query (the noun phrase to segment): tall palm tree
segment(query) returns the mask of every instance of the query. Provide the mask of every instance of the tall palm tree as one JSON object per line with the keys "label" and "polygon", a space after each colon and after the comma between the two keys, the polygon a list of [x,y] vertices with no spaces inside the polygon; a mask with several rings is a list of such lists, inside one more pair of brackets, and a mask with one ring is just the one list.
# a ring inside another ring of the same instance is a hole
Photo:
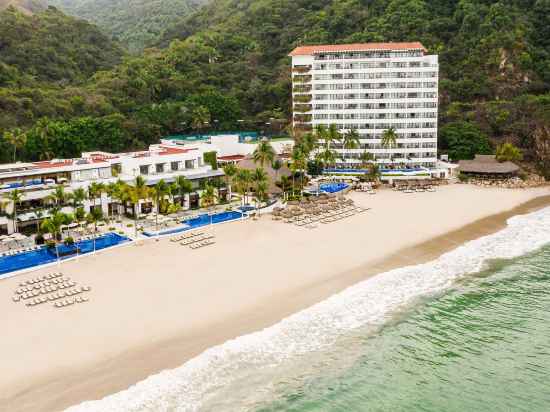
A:
{"label": "tall palm tree", "polygon": [[205,188],[202,193],[201,196],[201,203],[203,207],[209,207],[213,206],[216,202],[218,198],[214,186],[213,186],[208,183],[206,183]]}
{"label": "tall palm tree", "polygon": [[271,164],[273,161],[276,155],[275,151],[271,144],[264,137],[258,144],[256,148],[253,153],[253,159],[255,163],[260,163],[261,168],[266,164]]}
{"label": "tall palm tree", "polygon": [[45,198],[54,205],[52,209],[53,209],[54,213],[60,211],[61,207],[66,203],[70,196],[69,194],[65,192],[64,186],[60,185],[57,185],[52,193]]}
{"label": "tall palm tree", "polygon": [[222,169],[223,169],[225,175],[224,177],[226,184],[226,185],[229,189],[231,187],[233,178],[237,172],[237,168],[234,164],[230,163],[224,165]]}
{"label": "tall palm tree", "polygon": [[344,133],[342,138],[343,146],[344,150],[349,150],[356,149],[360,147],[360,140],[359,135],[356,129],[351,129],[346,133]]}
{"label": "tall palm tree", "polygon": [[364,168],[366,167],[368,163],[374,160],[374,155],[366,150],[362,152],[360,156],[361,163],[361,167]]}
{"label": "tall palm tree", "polygon": [[42,232],[51,234],[54,244],[56,251],[57,260],[59,261],[58,241],[62,240],[61,239],[61,235],[62,227],[69,224],[73,221],[72,215],[67,214],[60,212],[55,212],[53,215],[46,219],[42,222],[41,227]]}
{"label": "tall palm tree", "polygon": [[237,188],[238,192],[242,195],[243,203],[244,204],[248,203],[246,198],[252,179],[252,175],[250,170],[246,169],[238,169],[237,173],[236,173],[234,178]]}
{"label": "tall palm tree", "polygon": [[169,187],[167,183],[162,178],[153,188],[152,192],[153,196],[154,203],[155,203],[157,208],[156,219],[156,227],[158,232],[158,216],[161,211],[161,205],[164,201],[165,198],[168,193]]}
{"label": "tall palm tree", "polygon": [[93,247],[95,253],[96,248],[97,228],[98,223],[103,220],[104,220],[103,213],[102,209],[93,208],[86,216],[86,220],[88,224],[93,224],[94,226]]}
{"label": "tall palm tree", "polygon": [[22,202],[23,198],[23,192],[17,189],[15,189],[5,194],[4,193],[3,198],[12,204],[13,211],[12,213],[13,227],[15,232],[17,232],[17,206]]}
{"label": "tall palm tree", "polygon": [[342,138],[342,136],[336,125],[337,124],[330,124],[325,137],[326,141],[329,146],[334,142],[340,141]]}
{"label": "tall palm tree", "polygon": [[276,159],[272,162],[271,166],[275,173],[275,182],[279,181],[278,180],[278,175],[283,165],[282,161],[278,159]]}
{"label": "tall palm tree", "polygon": [[100,206],[101,210],[103,210],[102,205],[102,195],[105,191],[105,185],[101,183],[93,182],[92,182],[88,188],[89,196],[90,199],[93,199],[93,203],[94,209],[97,205],[96,201],[98,197],[99,199],[100,197]]}
{"label": "tall palm tree", "polygon": [[[385,130],[382,134],[381,145],[383,148],[391,150],[392,149],[396,147],[397,147],[397,140],[398,136],[396,132],[395,128],[391,127],[390,128]],[[393,155],[390,151],[390,163],[393,163]]]}
{"label": "tall palm tree", "polygon": [[185,197],[186,194],[191,192],[193,189],[192,183],[188,179],[183,176],[178,176],[175,181],[176,188],[180,198],[180,204],[183,208],[184,205]]}
{"label": "tall palm tree", "polygon": [[265,187],[267,184],[269,179],[267,174],[263,168],[256,168],[252,173],[252,180],[254,183],[255,188],[257,205],[257,209],[259,209],[259,205],[261,200],[261,197],[259,193],[259,188],[265,189]]}
{"label": "tall palm tree", "polygon": [[78,188],[68,195],[68,198],[70,198],[72,202],[72,206],[74,210],[83,205],[83,203],[87,198],[87,194],[84,188]]}
{"label": "tall palm tree", "polygon": [[27,140],[27,136],[25,132],[18,128],[16,128],[12,131],[8,131],[4,132],[3,137],[13,148],[13,162],[16,162],[17,156],[17,150],[21,148],[25,145]]}
{"label": "tall palm tree", "polygon": [[[267,181],[256,182],[256,197],[258,202],[260,203],[266,199],[268,195],[268,188],[269,186]],[[260,211],[259,204],[257,207],[258,215],[259,218],[261,213]]]}
{"label": "tall palm tree", "polygon": [[[306,168],[306,164],[307,160],[305,154],[300,146],[295,146],[292,152],[291,157],[291,169],[293,173],[292,178],[293,176],[293,195],[295,195],[295,175],[299,170],[301,174],[300,179],[301,183],[301,187],[303,187],[303,181],[304,169]],[[300,190],[300,198],[301,196],[302,190]]]}
{"label": "tall palm tree", "polygon": [[301,141],[300,143],[303,149],[304,153],[306,153],[307,157],[318,148],[318,137],[316,134],[312,133],[307,133],[302,136]]}

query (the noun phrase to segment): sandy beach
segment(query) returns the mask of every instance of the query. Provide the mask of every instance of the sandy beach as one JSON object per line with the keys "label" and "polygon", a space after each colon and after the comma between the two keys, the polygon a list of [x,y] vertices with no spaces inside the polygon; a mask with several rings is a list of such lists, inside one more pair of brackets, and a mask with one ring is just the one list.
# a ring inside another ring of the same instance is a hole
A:
{"label": "sandy beach", "polygon": [[[310,230],[274,221],[267,215],[256,221],[234,222],[215,227],[216,245],[194,251],[165,239],[109,250],[55,267],[0,280],[1,341],[0,411],[57,411],[86,400],[97,399],[121,390],[163,369],[176,367],[210,347],[235,337],[264,328],[361,280],[393,268],[431,260],[466,241],[497,231],[504,226],[507,218],[550,205],[549,187],[526,190],[492,189],[466,185],[439,187],[436,193],[405,194],[385,189],[374,196],[361,193],[350,194],[358,205],[371,208],[368,212]],[[80,284],[91,286],[90,302],[61,309],[45,306],[30,308],[12,301],[13,292],[23,280],[59,270]]]}

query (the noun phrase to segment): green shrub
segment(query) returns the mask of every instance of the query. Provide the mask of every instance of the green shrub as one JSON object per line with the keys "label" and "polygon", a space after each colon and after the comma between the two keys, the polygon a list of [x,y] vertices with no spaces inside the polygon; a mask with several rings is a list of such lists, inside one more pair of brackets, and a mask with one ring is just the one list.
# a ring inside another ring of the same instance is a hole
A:
{"label": "green shrub", "polygon": [[74,241],[73,237],[68,236],[70,237],[65,238],[64,243],[65,245],[70,246],[70,245],[74,245],[75,241]]}
{"label": "green shrub", "polygon": [[465,183],[469,181],[469,177],[466,175],[462,173],[459,173],[458,178],[460,182]]}

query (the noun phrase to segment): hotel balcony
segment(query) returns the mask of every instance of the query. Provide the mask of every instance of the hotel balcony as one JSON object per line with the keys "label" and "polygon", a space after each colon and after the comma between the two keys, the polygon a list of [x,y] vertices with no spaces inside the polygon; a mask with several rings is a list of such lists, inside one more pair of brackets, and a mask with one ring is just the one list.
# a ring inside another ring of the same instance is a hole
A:
{"label": "hotel balcony", "polygon": [[298,84],[293,87],[293,92],[298,93],[307,93],[311,92],[312,88],[313,87],[309,84]]}
{"label": "hotel balcony", "polygon": [[301,123],[307,123],[311,122],[312,118],[312,115],[308,114],[298,114],[294,116],[294,122]]}
{"label": "hotel balcony", "polygon": [[306,132],[311,131],[313,130],[313,126],[311,124],[305,123],[295,123],[294,125],[294,129],[298,131],[302,131]]}
{"label": "hotel balcony", "polygon": [[308,112],[312,110],[312,105],[308,104],[295,104],[294,109],[295,112],[298,112],[303,113]]}
{"label": "hotel balcony", "polygon": [[312,78],[312,76],[310,75],[295,75],[293,78],[293,82],[298,83],[307,83],[311,82]]}
{"label": "hotel balcony", "polygon": [[294,95],[293,98],[294,103],[307,103],[311,102],[312,98],[312,95],[310,94],[302,94],[300,95]]}
{"label": "hotel balcony", "polygon": [[307,73],[311,71],[312,67],[311,65],[295,65],[297,66],[293,66],[293,72],[296,73]]}

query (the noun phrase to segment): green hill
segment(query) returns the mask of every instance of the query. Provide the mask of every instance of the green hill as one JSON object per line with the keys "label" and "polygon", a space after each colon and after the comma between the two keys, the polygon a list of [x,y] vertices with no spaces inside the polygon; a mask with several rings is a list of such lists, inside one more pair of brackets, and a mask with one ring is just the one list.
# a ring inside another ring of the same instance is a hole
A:
{"label": "green hill", "polygon": [[47,6],[46,7],[45,1],[41,0],[0,0],[0,11],[9,8],[7,7],[12,7],[26,14],[31,14],[45,10]]}
{"label": "green hill", "polygon": [[126,45],[131,52],[137,52],[158,41],[163,34],[165,29],[173,24],[181,18],[196,10],[205,0],[48,0],[49,4],[60,8],[67,13],[87,20],[96,24],[115,39]]}
{"label": "green hill", "polygon": [[[550,176],[550,15],[550,0],[218,0],[214,0],[190,15],[181,19],[164,33],[158,49],[150,49],[141,55],[130,58],[109,70],[97,72],[88,83],[69,93],[58,89],[48,95],[53,104],[25,106],[25,99],[18,97],[16,109],[9,108],[0,115],[0,127],[30,126],[47,111],[49,117],[70,123],[84,117],[101,118],[117,116],[125,144],[140,147],[165,134],[191,130],[197,115],[217,121],[218,128],[228,129],[238,127],[237,120],[246,118],[249,127],[264,123],[271,117],[289,119],[291,104],[290,60],[287,55],[297,45],[308,44],[383,41],[421,41],[430,51],[440,55],[440,146],[445,151],[451,137],[460,136],[465,127],[472,133],[488,136],[494,145],[508,140],[523,148],[527,159],[537,163]],[[22,90],[10,88],[8,93],[20,95]],[[57,53],[57,46],[51,45],[51,50]],[[29,149],[29,158],[37,153]]]}
{"label": "green hill", "polygon": [[66,16],[55,8],[51,8],[33,15],[25,15],[12,7],[0,12],[0,62],[3,66],[4,77],[0,73],[0,85],[3,77],[5,83],[8,72],[31,76],[36,80],[48,82],[63,82],[67,83],[84,80],[99,70],[110,68],[119,63],[122,55],[121,49],[95,27],[85,21]]}

